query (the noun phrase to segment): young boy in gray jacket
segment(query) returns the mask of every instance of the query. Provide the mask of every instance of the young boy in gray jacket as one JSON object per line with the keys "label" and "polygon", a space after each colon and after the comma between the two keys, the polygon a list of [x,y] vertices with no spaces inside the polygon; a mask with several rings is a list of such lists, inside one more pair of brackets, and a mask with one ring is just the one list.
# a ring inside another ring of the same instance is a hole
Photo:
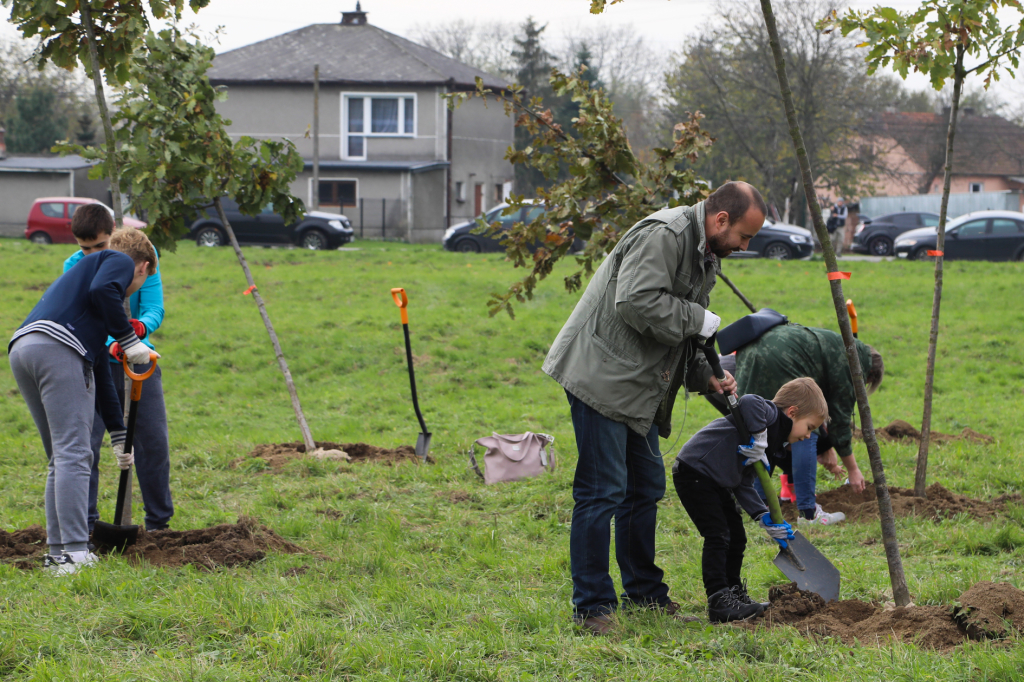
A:
{"label": "young boy in gray jacket", "polygon": [[717,419],[696,433],[682,448],[673,467],[673,481],[683,506],[703,538],[702,573],[708,601],[709,618],[713,623],[741,620],[760,615],[768,605],[751,600],[740,576],[746,540],[742,519],[732,498],[784,549],[794,534],[789,523],[773,524],[766,506],[753,486],[756,475],[752,465],[760,460],[770,470],[768,457],[779,457],[790,444],[806,439],[828,419],[828,408],[821,390],[813,380],[805,377],[785,383],[771,402],[753,394],[739,398],[739,412],[751,437],[749,442],[742,443],[732,415]]}

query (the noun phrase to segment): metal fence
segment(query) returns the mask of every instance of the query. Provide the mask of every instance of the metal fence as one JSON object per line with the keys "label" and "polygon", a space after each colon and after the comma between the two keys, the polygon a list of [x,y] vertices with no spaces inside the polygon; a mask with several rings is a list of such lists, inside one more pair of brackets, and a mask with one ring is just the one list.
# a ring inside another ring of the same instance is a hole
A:
{"label": "metal fence", "polygon": [[[979,192],[950,194],[947,216],[954,218],[970,212],[982,210],[1003,210],[1020,211],[1020,192],[1007,190],[996,192]],[[859,203],[863,214],[876,218],[882,215],[898,212],[916,212],[921,211],[939,213],[941,201],[941,194],[862,198]]]}
{"label": "metal fence", "polygon": [[409,230],[407,211],[407,202],[401,199],[381,198],[360,198],[356,206],[346,206],[342,211],[351,222],[356,234],[359,238],[376,239],[407,239]]}

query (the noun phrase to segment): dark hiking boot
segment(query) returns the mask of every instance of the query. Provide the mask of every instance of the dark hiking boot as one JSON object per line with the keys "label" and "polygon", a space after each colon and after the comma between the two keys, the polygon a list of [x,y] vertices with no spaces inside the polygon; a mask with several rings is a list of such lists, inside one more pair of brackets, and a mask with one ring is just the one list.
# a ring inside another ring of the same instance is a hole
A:
{"label": "dark hiking boot", "polygon": [[731,588],[738,601],[746,605],[756,605],[761,607],[762,612],[770,606],[770,602],[758,602],[753,600],[749,595],[747,591],[745,582],[741,584],[735,585]]}
{"label": "dark hiking boot", "polygon": [[763,608],[758,604],[744,604],[738,600],[732,587],[722,589],[708,597],[708,612],[709,620],[713,623],[723,623],[746,619],[763,614]]}
{"label": "dark hiking boot", "polygon": [[615,624],[609,614],[600,614],[587,617],[581,621],[576,622],[583,630],[595,635],[607,635],[611,633],[615,630]]}

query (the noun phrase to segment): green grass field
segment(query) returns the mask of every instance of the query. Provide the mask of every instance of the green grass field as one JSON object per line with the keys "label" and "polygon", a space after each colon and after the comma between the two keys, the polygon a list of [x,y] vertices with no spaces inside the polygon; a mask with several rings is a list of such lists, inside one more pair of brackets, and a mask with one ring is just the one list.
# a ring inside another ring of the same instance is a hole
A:
{"label": "green grass field", "polygon": [[[632,615],[612,638],[581,636],[571,625],[568,531],[575,446],[564,392],[539,370],[546,350],[578,298],[563,291],[560,277],[544,282],[535,301],[518,307],[516,320],[486,316],[486,296],[514,279],[501,255],[447,254],[436,247],[362,241],[359,252],[244,249],[282,341],[315,438],[390,446],[413,443],[419,429],[409,400],[401,326],[388,289],[407,288],[420,394],[437,464],[395,466],[294,462],[277,475],[230,467],[257,443],[299,440],[283,380],[231,249],[201,250],[186,242],[162,260],[168,316],[153,341],[161,353],[171,432],[175,529],[197,528],[250,515],[322,557],[278,554],[250,567],[208,572],[133,566],[117,558],[66,580],[0,565],[0,680],[675,680],[1020,680],[1024,664],[1022,641],[971,643],[944,655],[904,645],[879,649],[806,639],[792,630],[750,632],[684,624],[653,614]],[[956,433],[965,426],[996,437],[996,445],[953,443],[933,449],[931,479],[957,492],[984,499],[1024,489],[1024,343],[1024,265],[952,262],[948,265],[935,399],[935,429]],[[859,307],[861,337],[884,354],[888,377],[871,404],[877,426],[898,418],[919,424],[933,271],[929,263],[855,263],[845,289]],[[949,603],[978,579],[1002,580],[1024,588],[1024,508],[992,521],[901,519],[897,524],[910,590],[918,604]],[[4,357],[0,370],[0,528],[11,530],[43,522],[45,455]],[[836,328],[822,262],[728,262],[726,272],[756,305],[784,311],[794,322]],[[465,453],[473,439],[494,432],[542,431],[555,435],[560,467],[553,476],[486,488],[468,468]],[[60,270],[72,248],[0,239],[0,331],[8,338]],[[843,597],[888,599],[886,566],[876,524],[848,523],[816,533],[815,542],[843,571]],[[659,555],[674,598],[696,615],[705,607],[699,569],[700,542],[670,485],[659,516]],[[771,564],[772,546],[753,533],[745,570],[755,597],[783,580]],[[882,444],[890,483],[912,487],[915,446]],[[674,425],[684,439],[718,414],[701,399],[678,404]],[[712,295],[712,306],[728,323],[746,311],[723,284]],[[117,474],[108,455],[102,470],[101,513],[111,515]],[[867,473],[866,451],[858,441],[855,452]],[[302,564],[310,570],[293,578],[285,571]],[[662,440],[668,467],[675,452]]]}

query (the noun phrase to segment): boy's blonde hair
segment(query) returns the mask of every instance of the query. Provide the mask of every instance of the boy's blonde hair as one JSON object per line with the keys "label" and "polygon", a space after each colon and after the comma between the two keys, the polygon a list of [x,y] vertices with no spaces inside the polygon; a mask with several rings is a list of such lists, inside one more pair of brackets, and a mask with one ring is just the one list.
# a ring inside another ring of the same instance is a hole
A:
{"label": "boy's blonde hair", "polygon": [[779,409],[784,410],[790,407],[796,407],[795,418],[810,417],[821,417],[824,421],[828,421],[828,407],[824,396],[818,385],[810,377],[802,377],[790,381],[783,385],[776,394],[773,401]]}
{"label": "boy's blonde hair", "polygon": [[135,263],[148,262],[147,274],[151,276],[156,273],[157,263],[157,257],[154,247],[146,235],[139,229],[129,227],[115,230],[109,241],[109,248],[124,253],[132,258]]}

